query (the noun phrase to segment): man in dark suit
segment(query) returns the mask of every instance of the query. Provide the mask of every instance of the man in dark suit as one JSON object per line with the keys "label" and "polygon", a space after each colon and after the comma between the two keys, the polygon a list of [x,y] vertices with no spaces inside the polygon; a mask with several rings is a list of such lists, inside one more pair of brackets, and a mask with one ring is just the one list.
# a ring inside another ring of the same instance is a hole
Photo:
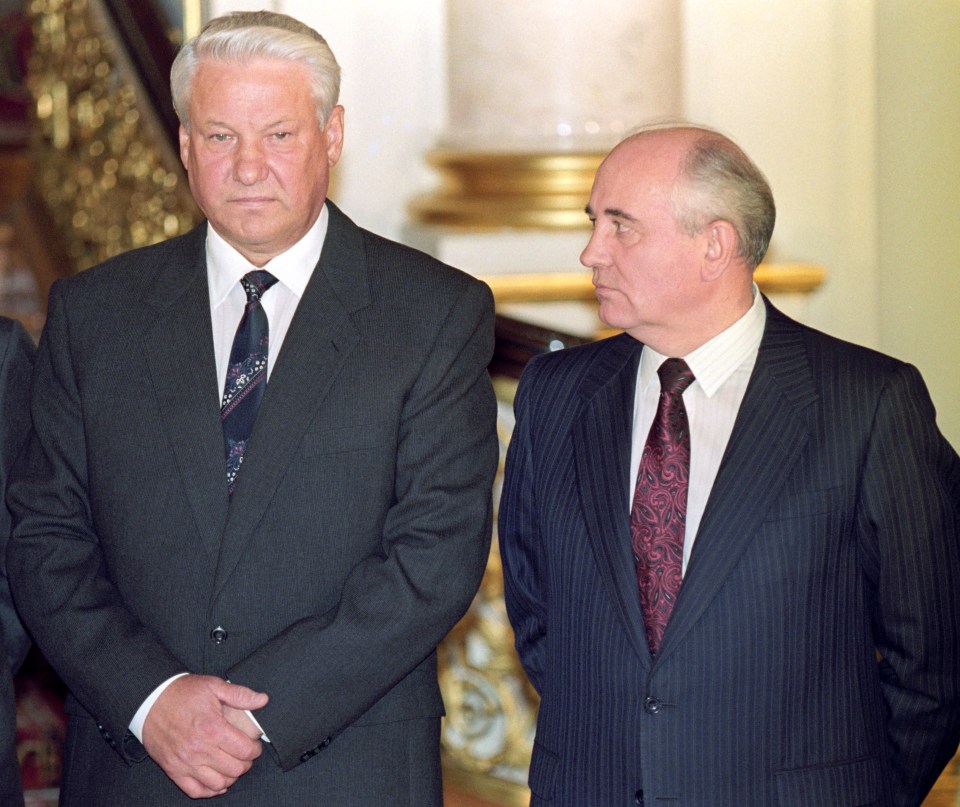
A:
{"label": "man in dark suit", "polygon": [[213,795],[226,805],[440,805],[437,645],[466,609],[479,584],[489,547],[491,483],[497,460],[495,403],[486,368],[492,352],[492,298],[486,286],[426,256],[358,228],[326,198],[329,170],[340,158],[344,109],[336,105],[340,70],[322,37],[287,16],[258,11],[215,19],[178,56],[171,75],[183,163],[207,222],[186,236],[119,257],[53,286],[35,374],[34,433],[9,496],[18,522],[8,557],[16,600],[40,647],[70,689],[62,805],[163,807]]}
{"label": "man in dark suit", "polygon": [[960,730],[960,462],[935,425],[934,409],[916,368],[830,337],[788,319],[759,294],[751,279],[774,230],[775,207],[766,179],[737,146],[719,134],[693,126],[646,129],[617,145],[598,170],[587,210],[594,230],[580,261],[592,270],[601,319],[626,333],[586,346],[538,357],[526,369],[515,400],[517,421],[508,455],[499,526],[508,608],[523,665],[542,698],[530,774],[534,805],[689,805],[693,807],[850,806],[917,807],[957,747]]}
{"label": "man in dark suit", "polygon": [[[16,613],[8,585],[4,558],[11,527],[10,513],[5,504],[0,501],[0,652],[0,779],[0,805],[23,805],[18,762],[15,746],[16,716],[13,677],[30,648],[30,641]],[[29,395],[30,375],[35,347],[21,324],[5,317],[0,317],[0,491],[6,491],[12,465],[20,452],[29,432]]]}

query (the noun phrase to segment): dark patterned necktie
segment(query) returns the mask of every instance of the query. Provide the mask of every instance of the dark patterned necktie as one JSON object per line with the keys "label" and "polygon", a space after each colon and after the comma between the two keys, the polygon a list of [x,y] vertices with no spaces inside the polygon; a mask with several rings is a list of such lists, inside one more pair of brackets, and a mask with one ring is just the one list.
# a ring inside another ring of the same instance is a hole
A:
{"label": "dark patterned necktie", "polygon": [[267,380],[269,333],[268,320],[260,302],[262,295],[278,280],[267,271],[259,270],[246,274],[240,281],[248,298],[233,342],[225,384],[221,410],[226,459],[228,491],[232,495],[247,443],[251,434]]}
{"label": "dark patterned necktie", "polygon": [[661,388],[657,411],[642,453],[630,518],[632,544],[646,632],[651,651],[655,655],[659,650],[665,629],[681,586],[683,550],[690,462],[690,435],[682,394],[695,377],[682,359],[667,359],[658,370]]}

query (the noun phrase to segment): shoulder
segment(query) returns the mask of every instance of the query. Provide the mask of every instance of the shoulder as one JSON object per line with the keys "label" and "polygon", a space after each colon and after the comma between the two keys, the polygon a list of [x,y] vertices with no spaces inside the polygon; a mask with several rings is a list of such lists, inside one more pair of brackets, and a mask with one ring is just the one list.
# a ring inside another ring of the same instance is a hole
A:
{"label": "shoulder", "polygon": [[466,272],[446,264],[422,251],[361,229],[366,253],[373,276],[380,282],[391,284],[399,290],[418,296],[456,296],[466,293],[488,295],[489,290],[486,284]]}
{"label": "shoulder", "polygon": [[473,335],[493,350],[494,301],[489,287],[478,279],[412,247],[393,241],[359,227],[330,202],[330,222],[320,266],[333,291],[346,306],[364,310],[362,321],[404,336],[404,341],[414,345],[433,344],[440,334],[450,330]]}
{"label": "shoulder", "polygon": [[870,429],[876,413],[885,406],[922,412],[927,419],[935,418],[934,408],[924,381],[918,369],[909,363],[871,348],[847,341],[795,322],[771,307],[768,311],[767,327],[758,358],[758,371],[769,372],[778,382],[780,389],[789,391],[807,401],[817,400],[824,411],[844,414],[845,422],[852,428],[857,422],[866,431]]}
{"label": "shoulder", "polygon": [[642,345],[625,333],[598,341],[538,355],[528,362],[521,376],[516,399],[518,408],[557,410],[560,401],[565,401],[563,408],[568,409],[574,402],[590,399],[602,388],[618,379],[623,372],[635,373]]}
{"label": "shoulder", "polygon": [[333,203],[328,200],[330,219],[328,238],[333,241],[336,249],[345,253],[359,252],[367,267],[374,293],[378,287],[404,298],[408,297],[427,298],[458,296],[466,293],[487,296],[491,293],[485,283],[467,273],[444,263],[425,252],[374,233],[357,225]]}
{"label": "shoulder", "polygon": [[107,296],[112,299],[132,294],[138,294],[152,282],[158,272],[172,265],[181,265],[188,269],[203,259],[207,224],[203,222],[188,233],[154,244],[129,250],[108,259],[99,264],[57,281],[53,284],[52,293],[73,296],[92,295],[96,297]]}
{"label": "shoulder", "polygon": [[199,280],[205,290],[205,224],[190,233],[156,244],[128,251],[66,278],[59,279],[51,286],[41,351],[45,342],[52,349],[71,351],[75,356],[81,354],[100,355],[109,344],[121,351],[128,350],[131,344],[148,334],[165,302],[191,288]]}
{"label": "shoulder", "polygon": [[807,362],[813,374],[827,384],[833,379],[842,380],[850,376],[876,379],[889,374],[900,374],[911,369],[911,365],[899,359],[871,348],[838,338],[822,331],[795,321],[768,303],[767,323],[761,351],[770,354],[801,357]]}
{"label": "shoulder", "polygon": [[536,356],[529,361],[522,375],[528,379],[527,383],[554,385],[561,384],[576,384],[589,375],[612,375],[618,372],[623,366],[637,358],[642,348],[642,344],[626,334],[620,334],[597,341],[542,354]]}

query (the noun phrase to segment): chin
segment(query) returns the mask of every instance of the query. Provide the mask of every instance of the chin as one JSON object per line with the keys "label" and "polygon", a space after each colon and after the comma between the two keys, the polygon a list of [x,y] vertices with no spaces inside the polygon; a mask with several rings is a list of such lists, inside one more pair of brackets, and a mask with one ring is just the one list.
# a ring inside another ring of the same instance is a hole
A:
{"label": "chin", "polygon": [[609,328],[626,330],[636,325],[636,320],[614,310],[610,310],[606,308],[601,304],[598,310],[598,316],[602,323]]}

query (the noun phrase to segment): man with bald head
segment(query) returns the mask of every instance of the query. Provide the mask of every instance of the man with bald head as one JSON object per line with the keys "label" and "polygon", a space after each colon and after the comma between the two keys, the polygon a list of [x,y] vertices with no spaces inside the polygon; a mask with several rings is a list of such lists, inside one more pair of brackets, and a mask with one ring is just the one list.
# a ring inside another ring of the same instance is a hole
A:
{"label": "man with bald head", "polygon": [[597,171],[587,210],[594,229],[580,261],[592,271],[601,320],[624,333],[599,342],[538,357],[527,366],[515,400],[517,423],[508,454],[499,526],[507,605],[523,666],[542,698],[530,774],[532,805],[662,805],[699,807],[846,806],[917,807],[957,747],[960,736],[960,460],[937,429],[933,405],[915,367],[828,336],[789,319],[760,294],[752,279],[772,235],[776,209],[767,180],[737,145],[716,132],[689,125],[645,129],[617,145]]}

